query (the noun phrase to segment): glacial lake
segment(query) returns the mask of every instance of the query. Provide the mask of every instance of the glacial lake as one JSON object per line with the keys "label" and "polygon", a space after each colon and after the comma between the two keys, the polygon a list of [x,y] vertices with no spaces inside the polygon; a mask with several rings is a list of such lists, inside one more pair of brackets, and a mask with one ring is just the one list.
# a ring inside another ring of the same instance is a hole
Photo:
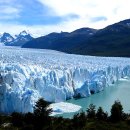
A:
{"label": "glacial lake", "polygon": [[[124,80],[120,80],[122,81],[119,81],[115,84],[111,86],[107,87],[101,92],[94,94],[89,97],[80,99],[72,99],[67,101],[67,102],[75,104],[80,106],[83,108],[79,111],[86,111],[89,106],[91,103],[95,105],[97,109],[100,105],[103,109],[103,110],[108,112],[109,115],[110,113],[110,111],[111,107],[115,101],[115,100],[119,100],[123,106],[123,108],[124,112],[129,113],[130,113],[130,81]],[[59,116],[63,116],[65,118],[69,118],[73,117],[74,114],[77,114],[75,113],[65,113],[61,115],[56,115]]]}

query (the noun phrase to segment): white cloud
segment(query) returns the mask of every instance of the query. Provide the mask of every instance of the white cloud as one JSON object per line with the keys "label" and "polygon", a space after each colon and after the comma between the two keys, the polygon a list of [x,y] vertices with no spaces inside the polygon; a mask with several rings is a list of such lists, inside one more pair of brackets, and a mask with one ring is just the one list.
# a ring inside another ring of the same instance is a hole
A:
{"label": "white cloud", "polygon": [[[130,10],[129,6],[130,4],[130,0],[37,0],[40,2],[44,5],[45,5],[51,8],[52,9],[52,13],[51,15],[64,17],[65,15],[74,14],[79,15],[79,18],[75,21],[72,22],[71,20],[67,22],[73,23],[71,24],[73,25],[77,25],[77,27],[83,25],[89,26],[97,28],[102,28],[108,25],[109,24],[113,24],[111,23],[117,22],[124,19],[130,18]],[[108,19],[105,22],[103,21],[93,23],[91,22],[91,18],[96,17],[101,17],[99,16],[104,16]],[[86,24],[83,23],[85,22]]]}
{"label": "white cloud", "polygon": [[7,20],[14,19],[20,17],[21,7],[22,9],[21,5],[18,4],[16,0],[0,0],[0,20]]}
{"label": "white cloud", "polygon": [[[48,6],[51,10],[50,12],[52,16],[56,16],[65,17],[63,16],[74,14],[80,16],[75,19],[68,19],[65,21],[64,21],[57,25],[50,26],[51,30],[55,30],[59,31],[63,30],[64,31],[71,31],[78,28],[85,27],[97,28],[98,29],[103,28],[106,26],[125,19],[130,18],[130,10],[129,6],[130,4],[130,0],[37,0],[40,2],[44,5]],[[93,21],[92,20],[97,17],[104,17],[105,19],[104,21],[103,18],[100,22],[100,20],[91,22]],[[47,28],[50,30],[48,26]]]}
{"label": "white cloud", "polygon": [[16,23],[12,24],[9,24],[5,23],[7,24],[3,23],[5,24],[0,23],[0,31],[1,31],[0,33],[7,32],[13,35],[18,34],[22,31],[25,30],[29,31],[34,37],[37,37],[42,36],[48,34],[52,32],[56,32],[67,31],[67,32],[69,31],[73,31],[75,28],[75,26],[71,27],[70,28],[71,24],[69,23],[63,23],[56,25],[37,25],[29,26]]}
{"label": "white cloud", "polygon": [[1,8],[0,15],[1,13],[6,14],[17,14],[21,11],[19,9],[14,7],[8,6],[2,6]]}
{"label": "white cloud", "polygon": [[12,20],[20,17],[20,7],[19,9],[14,7],[8,6],[1,6],[0,9],[1,7],[0,16],[0,20],[5,20],[9,22],[8,20]]}
{"label": "white cloud", "polygon": [[[130,18],[130,10],[129,6],[130,4],[130,0],[36,0],[38,1],[42,4],[47,6],[49,10],[48,9],[47,15],[54,16],[59,16],[64,18],[65,17],[71,15],[75,15],[80,16],[73,19],[69,17],[63,21],[58,24],[52,25],[38,25],[28,26],[16,23],[2,23],[1,21],[0,26],[1,32],[8,32],[12,34],[16,34],[23,30],[28,30],[36,36],[48,34],[48,33],[52,32],[69,31],[69,32],[82,27],[101,28],[105,27],[106,26],[125,19]],[[13,18],[19,17],[20,9],[19,7],[10,5],[9,3],[16,1],[14,0],[0,0],[0,4],[1,6],[2,2],[8,3],[8,9],[7,7],[2,10],[1,11],[0,13],[1,15],[3,10],[3,14],[9,14],[1,18],[9,19],[9,16]],[[96,18],[100,17],[98,18],[105,17],[100,20],[96,20]],[[44,14],[46,13],[45,11]]]}
{"label": "white cloud", "polygon": [[0,0],[0,4],[10,4],[12,2],[16,0]]}
{"label": "white cloud", "polygon": [[9,6],[0,6],[1,9],[0,14],[0,20],[5,20],[9,22],[9,20],[13,20],[20,17],[20,8],[17,8]]}

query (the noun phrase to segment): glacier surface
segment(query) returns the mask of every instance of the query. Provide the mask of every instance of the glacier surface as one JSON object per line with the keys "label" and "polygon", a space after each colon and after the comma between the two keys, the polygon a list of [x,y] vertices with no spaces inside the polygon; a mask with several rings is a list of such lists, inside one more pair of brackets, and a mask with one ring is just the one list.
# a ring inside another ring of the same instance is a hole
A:
{"label": "glacier surface", "polygon": [[125,79],[130,77],[130,58],[119,58],[105,57],[83,56],[79,55],[67,54],[56,51],[49,50],[31,49],[25,49],[10,47],[1,47],[0,50],[0,113],[7,113],[5,114],[11,113],[15,111],[24,113],[29,112],[33,112],[33,107],[38,99],[42,97],[46,100],[49,101],[58,103],[59,102],[65,101],[76,96],[85,97],[89,96],[94,93],[100,92],[106,87],[107,87],[121,79]]}

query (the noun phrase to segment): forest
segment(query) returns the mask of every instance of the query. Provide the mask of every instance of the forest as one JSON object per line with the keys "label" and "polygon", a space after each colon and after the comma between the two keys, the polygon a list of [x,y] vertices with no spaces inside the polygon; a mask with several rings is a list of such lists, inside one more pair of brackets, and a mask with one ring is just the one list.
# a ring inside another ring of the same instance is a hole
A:
{"label": "forest", "polygon": [[15,112],[10,115],[0,115],[0,130],[129,130],[130,128],[130,114],[124,113],[123,111],[123,107],[120,101],[115,101],[113,105],[112,104],[110,112],[111,111],[110,115],[102,109],[102,107],[100,107],[97,109],[96,110],[96,106],[92,104],[91,103],[87,109],[86,107],[86,112],[83,112],[83,111],[79,113],[74,115],[72,119],[60,117],[55,117],[49,116],[52,111],[53,110],[48,108],[48,107],[50,103],[45,101],[44,99],[39,99],[36,103],[34,107],[34,112],[32,113],[25,113],[27,114],[19,113]]}

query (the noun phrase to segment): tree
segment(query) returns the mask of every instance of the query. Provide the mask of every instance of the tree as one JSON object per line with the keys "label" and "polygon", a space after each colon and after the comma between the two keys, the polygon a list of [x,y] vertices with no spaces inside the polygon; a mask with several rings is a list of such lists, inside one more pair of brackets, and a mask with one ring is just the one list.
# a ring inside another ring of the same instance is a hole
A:
{"label": "tree", "polygon": [[0,126],[2,123],[2,116],[0,114]]}
{"label": "tree", "polygon": [[99,107],[96,114],[96,118],[99,120],[107,120],[107,115],[108,117],[107,113],[104,112],[102,108],[103,107]]}
{"label": "tree", "polygon": [[82,112],[74,115],[72,120],[73,126],[75,129],[80,129],[80,128],[85,126],[86,122],[86,117],[85,112],[82,111]]}
{"label": "tree", "polygon": [[29,125],[32,124],[33,124],[34,120],[34,114],[29,112],[25,114],[24,117],[24,122]]}
{"label": "tree", "polygon": [[89,107],[86,112],[87,112],[87,117],[90,118],[95,118],[96,112],[95,107],[96,109],[95,105],[91,104],[90,103]]}
{"label": "tree", "polygon": [[49,108],[50,103],[41,98],[42,99],[39,99],[36,103],[35,107],[34,108],[34,115],[37,115],[38,116],[42,114],[43,115],[47,117],[51,114],[52,110],[52,109]]}
{"label": "tree", "polygon": [[49,126],[51,122],[51,119],[49,115],[50,115],[52,111],[53,110],[49,108],[49,105],[50,103],[41,98],[42,99],[39,99],[36,103],[35,107],[34,108],[34,114],[35,122],[34,120],[35,126],[35,128],[39,130],[44,129],[42,128],[46,128],[46,130]]}
{"label": "tree", "polygon": [[11,120],[14,126],[21,127],[23,126],[23,114],[15,112],[13,112],[11,116],[12,118],[11,119],[13,120]]}
{"label": "tree", "polygon": [[114,101],[116,102],[112,105],[111,112],[111,118],[110,116],[111,121],[116,122],[120,121],[121,119],[122,121],[123,115],[123,108],[120,102],[121,101]]}

